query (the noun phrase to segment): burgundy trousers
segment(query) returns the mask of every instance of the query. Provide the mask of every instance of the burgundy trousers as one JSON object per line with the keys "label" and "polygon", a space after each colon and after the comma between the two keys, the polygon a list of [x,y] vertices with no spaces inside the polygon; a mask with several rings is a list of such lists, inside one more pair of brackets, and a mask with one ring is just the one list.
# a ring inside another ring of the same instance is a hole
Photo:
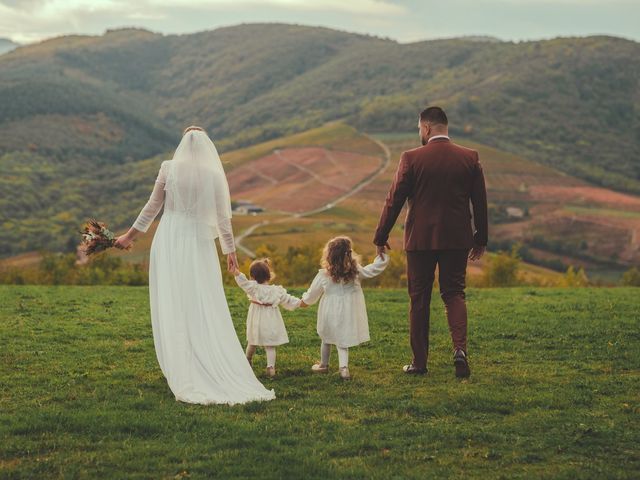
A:
{"label": "burgundy trousers", "polygon": [[454,349],[461,349],[467,353],[467,312],[465,300],[465,283],[467,262],[469,250],[439,250],[407,251],[407,266],[408,288],[411,303],[410,310],[410,339],[413,352],[413,365],[418,368],[426,368],[429,344],[430,302],[436,267],[438,265],[440,293],[445,305],[447,318]]}

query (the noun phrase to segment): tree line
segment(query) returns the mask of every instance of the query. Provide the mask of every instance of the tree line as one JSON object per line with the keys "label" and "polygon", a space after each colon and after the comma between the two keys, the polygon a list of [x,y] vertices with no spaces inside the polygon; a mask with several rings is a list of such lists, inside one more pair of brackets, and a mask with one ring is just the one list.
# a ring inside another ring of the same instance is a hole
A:
{"label": "tree line", "polygon": [[[22,268],[5,264],[0,267],[0,284],[89,285],[117,285],[140,286],[148,284],[148,266],[146,262],[132,263],[107,253],[97,255],[85,264],[78,264],[76,254],[44,253],[38,264]],[[515,244],[510,251],[500,251],[488,257],[481,275],[468,276],[468,285],[472,287],[504,287],[519,286],[582,287],[594,285],[583,268],[568,267],[563,275],[545,277],[528,275],[524,269],[519,246]],[[292,247],[282,250],[273,245],[262,245],[256,249],[257,256],[270,258],[276,277],[274,282],[289,287],[308,286],[320,267],[321,245],[309,244],[298,247]],[[365,287],[400,288],[406,287],[406,258],[401,251],[390,251],[390,264],[383,274],[366,282]],[[640,270],[634,266],[624,274],[620,282],[622,286],[640,286]],[[228,285],[235,285],[233,276],[226,271],[226,258],[220,254],[220,260],[224,283]],[[246,258],[241,266],[241,270],[248,275],[251,259]],[[362,258],[363,265],[373,258]]]}

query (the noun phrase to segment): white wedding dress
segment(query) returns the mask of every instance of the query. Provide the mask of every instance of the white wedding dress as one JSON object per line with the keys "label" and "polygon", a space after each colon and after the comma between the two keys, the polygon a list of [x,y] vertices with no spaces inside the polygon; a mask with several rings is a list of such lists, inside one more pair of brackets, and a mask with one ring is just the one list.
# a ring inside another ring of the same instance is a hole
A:
{"label": "white wedding dress", "polygon": [[179,401],[201,404],[232,404],[275,399],[275,393],[265,388],[256,378],[246,358],[234,328],[225,295],[219,261],[214,241],[218,236],[224,254],[235,251],[231,222],[231,210],[228,186],[222,165],[213,143],[204,132],[193,130],[186,133],[176,151],[173,160],[163,162],[150,198],[133,225],[135,229],[145,232],[164,204],[164,212],[151,245],[149,277],[150,304],[154,343],[159,364],[171,390]]}

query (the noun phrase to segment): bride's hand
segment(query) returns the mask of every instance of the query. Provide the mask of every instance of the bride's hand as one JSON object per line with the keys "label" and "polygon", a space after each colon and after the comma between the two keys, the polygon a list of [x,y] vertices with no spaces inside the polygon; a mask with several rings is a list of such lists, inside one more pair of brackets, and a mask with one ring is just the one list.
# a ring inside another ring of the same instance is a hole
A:
{"label": "bride's hand", "polygon": [[234,273],[239,267],[237,257],[235,252],[232,252],[227,255],[227,259],[228,271],[232,273]]}
{"label": "bride's hand", "polygon": [[115,241],[114,246],[119,249],[126,250],[130,250],[133,245],[133,240],[126,234],[118,237]]}

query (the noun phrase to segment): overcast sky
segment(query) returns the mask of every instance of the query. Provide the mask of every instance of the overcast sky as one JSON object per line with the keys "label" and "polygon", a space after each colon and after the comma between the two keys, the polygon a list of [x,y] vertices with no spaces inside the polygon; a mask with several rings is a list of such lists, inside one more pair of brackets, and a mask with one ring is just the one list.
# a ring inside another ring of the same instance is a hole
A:
{"label": "overcast sky", "polygon": [[106,29],[125,26],[137,26],[164,33],[187,33],[242,23],[265,22],[280,22],[316,25],[392,38],[404,42],[456,36],[487,35],[507,40],[521,40],[599,34],[615,35],[640,41],[640,0],[316,0],[0,0],[0,36],[24,43],[65,34],[102,34]]}

